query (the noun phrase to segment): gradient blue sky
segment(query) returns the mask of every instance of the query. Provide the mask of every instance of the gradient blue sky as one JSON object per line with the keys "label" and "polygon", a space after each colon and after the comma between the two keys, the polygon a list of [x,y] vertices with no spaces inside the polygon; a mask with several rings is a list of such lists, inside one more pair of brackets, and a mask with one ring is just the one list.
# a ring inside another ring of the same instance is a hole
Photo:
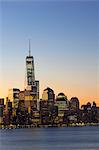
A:
{"label": "gradient blue sky", "polygon": [[91,101],[95,100],[99,104],[99,1],[86,1],[88,2],[72,1],[57,1],[59,2],[52,1],[48,2],[44,1],[37,1],[39,2],[32,1],[26,2],[28,1],[8,1],[0,2],[0,66],[0,97],[3,97],[7,96],[8,90],[10,88],[16,87],[22,89],[24,88],[25,74],[25,58],[28,53],[28,39],[31,38],[31,52],[34,57],[35,61],[35,69],[36,79],[40,79],[40,96],[43,90],[47,86],[52,87],[56,94],[60,92],[64,92],[69,99],[73,96],[77,96],[81,101],[81,103],[86,103],[87,101]]}

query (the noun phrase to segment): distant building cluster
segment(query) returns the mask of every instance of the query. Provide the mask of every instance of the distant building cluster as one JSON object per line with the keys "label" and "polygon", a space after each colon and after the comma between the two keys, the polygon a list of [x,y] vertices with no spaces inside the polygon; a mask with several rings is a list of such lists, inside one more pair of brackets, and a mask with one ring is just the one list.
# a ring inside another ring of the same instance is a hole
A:
{"label": "distant building cluster", "polygon": [[34,59],[30,52],[30,42],[29,44],[29,56],[26,57],[26,86],[24,90],[20,92],[20,89],[15,88],[9,89],[8,93],[8,97],[6,99],[6,104],[4,104],[4,98],[0,98],[0,125],[11,125],[9,124],[16,125],[37,125],[35,126],[44,125],[56,125],[61,124],[78,123],[99,123],[99,107],[97,107],[95,102],[94,101],[92,105],[89,101],[86,105],[82,105],[80,109],[79,99],[76,97],[72,97],[69,101],[67,97],[64,93],[59,93],[56,97],[54,93],[54,92],[51,88],[47,87],[43,92],[42,97],[42,99],[39,99],[39,81],[35,80],[34,63]]}

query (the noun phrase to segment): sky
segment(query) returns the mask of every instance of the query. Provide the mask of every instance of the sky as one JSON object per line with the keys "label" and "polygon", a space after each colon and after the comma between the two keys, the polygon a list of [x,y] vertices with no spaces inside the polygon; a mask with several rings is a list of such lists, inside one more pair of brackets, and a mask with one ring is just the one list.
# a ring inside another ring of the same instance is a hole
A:
{"label": "sky", "polygon": [[53,0],[45,1],[40,0],[36,1],[18,0],[19,1],[13,0],[14,1],[8,0],[0,1],[0,97],[8,97],[8,89],[13,88],[19,88],[20,90],[24,90],[26,69],[25,63],[25,59],[28,54],[28,39],[31,39],[31,52],[34,57],[35,65],[35,73],[36,79],[40,81],[40,99],[43,91],[46,87],[51,87],[54,91],[56,95],[63,91],[68,98],[69,99],[74,96],[78,97],[81,104],[85,104],[89,101],[91,102],[96,101],[99,106],[99,1],[65,1],[67,0],[62,1],[58,0],[58,1]]}

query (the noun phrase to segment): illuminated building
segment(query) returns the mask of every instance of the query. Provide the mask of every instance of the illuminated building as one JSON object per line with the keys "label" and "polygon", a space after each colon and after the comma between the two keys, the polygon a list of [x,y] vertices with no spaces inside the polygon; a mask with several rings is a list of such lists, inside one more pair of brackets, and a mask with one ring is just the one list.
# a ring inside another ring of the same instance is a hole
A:
{"label": "illuminated building", "polygon": [[13,110],[12,107],[12,103],[8,98],[7,96],[6,101],[6,107],[5,111],[6,113],[6,117],[9,119],[7,119],[10,125],[12,118],[12,114]]}
{"label": "illuminated building", "polygon": [[32,120],[33,124],[40,124],[40,115],[39,111],[33,111],[32,116]]}
{"label": "illuminated building", "polygon": [[4,123],[3,122],[3,117],[4,105],[4,98],[0,98],[0,124]]}
{"label": "illuminated building", "polygon": [[75,110],[79,110],[79,101],[77,97],[72,97],[70,100],[70,109]]}
{"label": "illuminated building", "polygon": [[68,110],[69,108],[69,100],[68,102],[67,98],[64,93],[59,93],[57,97],[56,98],[56,105],[58,106],[58,110],[61,111]]}
{"label": "illuminated building", "polygon": [[37,80],[35,80],[35,76],[34,63],[34,58],[35,57],[31,56],[30,45],[30,40],[29,43],[29,54],[26,58],[26,89],[24,90],[24,94],[25,106],[29,109],[27,110],[31,110],[31,107],[34,111],[35,110],[38,108],[39,94],[39,81]]}
{"label": "illuminated building", "polygon": [[43,91],[42,98],[42,100],[48,101],[51,102],[49,101],[54,101],[55,100],[55,96],[54,91],[50,88],[49,87],[47,88]]}
{"label": "illuminated building", "polygon": [[49,115],[50,111],[49,110],[49,106],[48,101],[44,100],[41,99],[40,102],[40,112],[41,124],[48,124],[49,122]]}
{"label": "illuminated building", "polygon": [[57,97],[56,96],[56,100],[55,104],[58,108],[58,119],[61,124],[63,121],[63,119],[65,111],[69,110],[69,101],[67,99],[67,95],[66,97],[64,93],[59,93]]}
{"label": "illuminated building", "polygon": [[31,57],[30,44],[30,40],[29,42],[29,56],[26,57],[26,67],[27,81],[27,85],[28,87],[27,88],[31,87],[30,88],[34,85],[35,85],[35,79],[34,66],[34,59],[32,55]]}
{"label": "illuminated building", "polygon": [[[53,111],[57,111],[54,109],[57,107],[54,107],[55,97],[54,91],[50,88],[49,87],[47,88],[43,91],[42,98],[40,102],[40,110],[41,124],[49,124],[51,120],[51,116],[52,116],[51,114],[53,114],[57,113]],[[53,115],[54,116],[56,115]]]}
{"label": "illuminated building", "polygon": [[12,107],[15,109],[19,108],[18,107],[19,100],[19,96],[20,90],[16,88],[12,88],[14,89],[9,89],[8,94],[8,98],[10,101],[11,103],[12,101]]}

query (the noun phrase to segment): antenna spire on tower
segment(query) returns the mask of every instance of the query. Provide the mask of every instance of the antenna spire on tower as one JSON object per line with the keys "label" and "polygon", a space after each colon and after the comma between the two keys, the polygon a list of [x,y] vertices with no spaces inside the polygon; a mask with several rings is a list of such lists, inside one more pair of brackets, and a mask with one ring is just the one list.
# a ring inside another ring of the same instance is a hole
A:
{"label": "antenna spire on tower", "polygon": [[29,41],[29,56],[31,56],[31,47],[30,38]]}

